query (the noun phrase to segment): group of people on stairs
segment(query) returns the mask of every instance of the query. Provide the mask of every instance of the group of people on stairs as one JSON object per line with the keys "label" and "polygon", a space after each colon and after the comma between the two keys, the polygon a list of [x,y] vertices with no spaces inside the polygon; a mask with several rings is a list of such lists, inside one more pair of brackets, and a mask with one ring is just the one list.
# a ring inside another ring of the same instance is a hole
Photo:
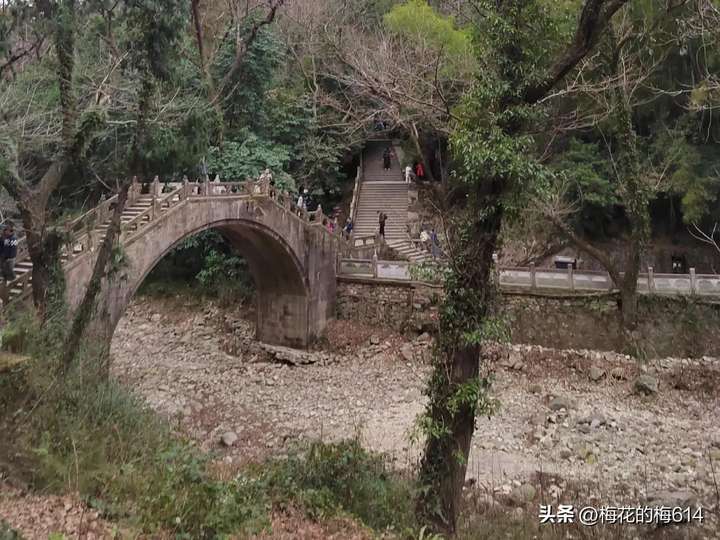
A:
{"label": "group of people on stairs", "polygon": [[[423,182],[425,179],[425,171],[422,162],[417,161],[414,165],[407,164],[404,170],[404,178],[406,183],[410,183],[414,178],[419,182]],[[393,146],[387,146],[383,153],[383,167],[386,172],[392,169],[392,160],[397,157],[392,147]]]}

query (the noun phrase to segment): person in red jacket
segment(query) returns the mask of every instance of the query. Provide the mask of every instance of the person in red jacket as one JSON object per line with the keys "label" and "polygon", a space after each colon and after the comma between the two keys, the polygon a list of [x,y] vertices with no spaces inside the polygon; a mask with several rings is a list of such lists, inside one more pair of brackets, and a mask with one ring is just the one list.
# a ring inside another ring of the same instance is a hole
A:
{"label": "person in red jacket", "polygon": [[423,166],[421,162],[418,162],[415,168],[415,174],[418,181],[420,182],[424,181],[425,175],[424,167]]}

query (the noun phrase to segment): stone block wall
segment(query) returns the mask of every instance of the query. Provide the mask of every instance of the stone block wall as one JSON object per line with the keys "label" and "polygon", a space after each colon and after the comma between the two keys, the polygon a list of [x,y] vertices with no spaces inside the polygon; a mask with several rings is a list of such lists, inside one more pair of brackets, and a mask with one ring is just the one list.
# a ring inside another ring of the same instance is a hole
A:
{"label": "stone block wall", "polygon": [[[530,344],[567,349],[586,349],[623,351],[618,312],[615,298],[611,296],[589,297],[559,297],[504,294],[504,315],[510,327],[512,343]],[[370,325],[388,327],[402,333],[415,333],[432,330],[437,323],[438,306],[442,296],[442,289],[414,283],[347,279],[338,279],[336,313],[339,319],[354,320]],[[705,304],[682,298],[640,297],[640,322],[636,335],[643,350],[651,357],[680,356],[720,356],[720,304]]]}
{"label": "stone block wall", "polygon": [[437,320],[437,305],[443,289],[406,282],[380,281],[339,278],[337,286],[336,309],[336,317],[343,320],[353,320],[370,325],[388,327],[398,332],[422,332],[433,328]]}

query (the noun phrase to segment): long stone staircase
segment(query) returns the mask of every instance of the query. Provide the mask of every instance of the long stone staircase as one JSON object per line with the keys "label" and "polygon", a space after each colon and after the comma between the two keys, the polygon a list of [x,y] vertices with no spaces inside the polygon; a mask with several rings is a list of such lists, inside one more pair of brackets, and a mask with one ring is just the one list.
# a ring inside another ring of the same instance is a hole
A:
{"label": "long stone staircase", "polygon": [[355,238],[374,236],[379,226],[378,215],[381,210],[388,216],[385,227],[385,240],[387,245],[403,257],[413,262],[423,262],[431,259],[430,255],[416,248],[409,238],[407,226],[408,208],[408,185],[404,182],[402,166],[396,158],[392,159],[391,168],[387,172],[383,167],[383,151],[392,141],[370,141],[363,152],[363,166],[354,224],[354,234]]}

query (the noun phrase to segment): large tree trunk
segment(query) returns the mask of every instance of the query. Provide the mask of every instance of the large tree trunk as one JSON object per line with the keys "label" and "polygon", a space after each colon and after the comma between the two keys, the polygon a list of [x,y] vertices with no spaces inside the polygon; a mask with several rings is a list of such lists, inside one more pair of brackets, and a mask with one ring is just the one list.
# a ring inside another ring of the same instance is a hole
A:
{"label": "large tree trunk", "polygon": [[[72,325],[65,341],[62,362],[62,367],[65,373],[69,369],[79,350],[84,336],[93,318],[95,311],[97,298],[102,289],[103,280],[107,277],[109,265],[111,261],[113,252],[121,232],[121,217],[127,202],[129,190],[131,183],[126,181],[120,188],[117,203],[114,209],[110,225],[101,245],[96,259],[91,278],[82,301],[74,316]],[[105,365],[101,361],[98,366]]]}
{"label": "large tree trunk", "polygon": [[28,251],[33,264],[32,271],[32,294],[33,302],[40,320],[46,320],[50,314],[48,304],[56,266],[60,264],[60,249],[63,238],[54,230],[44,230],[41,237],[31,232],[26,233],[26,240],[28,244]]}
{"label": "large tree trunk", "polygon": [[443,385],[445,395],[438,405],[431,408],[429,414],[432,421],[448,427],[448,433],[441,437],[429,437],[422,462],[420,475],[424,486],[431,486],[433,497],[428,496],[421,498],[419,512],[424,520],[434,524],[438,529],[451,534],[455,532],[455,526],[460,509],[461,498],[467,467],[467,459],[462,456],[468,456],[475,426],[475,407],[467,403],[452,415],[447,409],[447,402],[459,385],[477,378],[479,374],[479,347],[473,346],[457,350],[452,355],[449,370],[449,379]]}
{"label": "large tree trunk", "polygon": [[[489,180],[481,186],[479,196],[473,196],[468,209],[469,221],[454,223],[451,231],[452,245],[450,266],[453,270],[445,285],[445,297],[441,310],[438,350],[435,357],[435,366],[430,385],[430,401],[427,412],[430,424],[444,429],[430,430],[421,464],[420,479],[425,494],[419,498],[417,510],[420,518],[442,532],[454,534],[459,512],[471,441],[474,433],[475,418],[485,384],[479,377],[479,343],[468,340],[468,335],[478,331],[494,312],[497,292],[493,278],[493,258],[502,221],[503,212],[498,202],[503,195],[502,182]],[[476,385],[477,392],[469,392],[468,385]],[[458,321],[457,312],[465,314],[464,320]],[[495,211],[480,210],[494,207]]]}

